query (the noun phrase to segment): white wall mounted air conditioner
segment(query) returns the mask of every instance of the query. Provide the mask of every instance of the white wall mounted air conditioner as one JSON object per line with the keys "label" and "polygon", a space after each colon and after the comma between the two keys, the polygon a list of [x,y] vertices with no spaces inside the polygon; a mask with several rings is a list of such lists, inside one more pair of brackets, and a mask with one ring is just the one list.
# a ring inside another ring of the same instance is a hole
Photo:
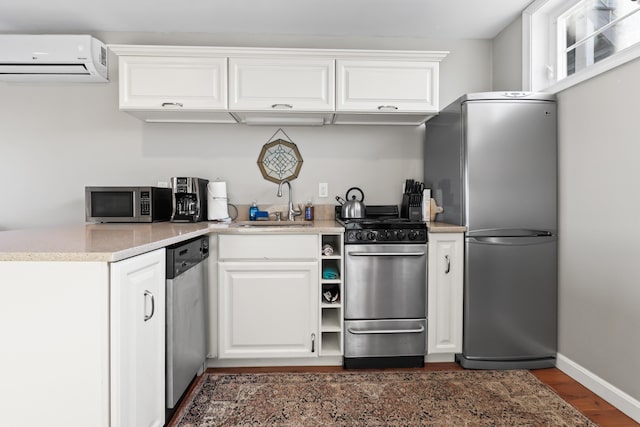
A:
{"label": "white wall mounted air conditioner", "polygon": [[0,80],[18,82],[56,81],[63,82],[107,82],[107,48],[102,42],[88,35],[14,35],[0,34]]}

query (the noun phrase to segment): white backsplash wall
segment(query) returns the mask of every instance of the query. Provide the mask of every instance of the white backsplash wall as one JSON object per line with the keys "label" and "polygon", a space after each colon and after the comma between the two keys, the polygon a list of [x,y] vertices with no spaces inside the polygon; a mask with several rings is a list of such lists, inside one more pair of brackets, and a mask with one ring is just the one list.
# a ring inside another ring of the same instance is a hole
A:
{"label": "white backsplash wall", "polygon": [[[154,185],[159,181],[168,182],[171,176],[196,176],[213,180],[217,178],[227,181],[230,202],[269,204],[277,203],[277,185],[263,179],[256,162],[262,147],[279,128],[268,126],[251,127],[239,125],[148,124],[117,110],[116,84],[111,83],[104,85],[41,85],[37,87],[12,85],[0,88],[4,99],[12,99],[11,107],[2,106],[1,138],[3,165],[1,171],[3,208],[0,212],[0,228],[7,229],[84,222],[84,185]],[[297,144],[303,158],[303,164],[299,177],[292,181],[295,202],[334,203],[334,195],[342,195],[351,186],[361,186],[369,204],[399,203],[402,183],[407,176],[420,179],[422,168],[422,147],[423,127],[400,127],[328,126],[324,127],[284,127],[286,134]],[[318,182],[329,183],[329,198],[318,199]]]}
{"label": "white backsplash wall", "polygon": [[[287,201],[276,197],[277,185],[263,179],[256,162],[260,151],[279,127],[250,127],[242,125],[176,124],[147,124],[118,110],[117,57],[110,55],[110,82],[103,84],[12,84],[0,83],[0,155],[2,159],[0,197],[0,230],[37,227],[84,222],[84,187],[90,185],[153,185],[177,175],[196,176],[213,180],[226,180],[231,203],[247,204],[254,200],[265,205]],[[350,186],[362,187],[368,204],[400,203],[402,182],[407,178],[422,179],[422,150],[424,127],[384,126],[326,126],[322,127],[284,127],[285,132],[298,146],[304,161],[299,177],[292,184],[295,203],[303,203],[310,198],[315,204],[335,203],[334,196],[343,195]],[[308,47],[403,49],[433,49],[453,51],[441,66],[442,90],[442,106],[466,92],[490,90],[490,41],[478,40],[440,42],[411,40],[344,41],[334,38],[325,44],[321,38],[307,39]],[[105,43],[154,43],[150,35],[99,34]],[[318,199],[318,185],[321,181],[329,184],[329,198]],[[200,44],[219,45],[234,45],[225,38],[225,43],[210,41]],[[235,45],[263,45],[247,39]],[[272,45],[288,47],[284,40],[278,39]],[[176,40],[174,44],[194,44],[191,40]],[[156,44],[169,44],[162,38]]]}

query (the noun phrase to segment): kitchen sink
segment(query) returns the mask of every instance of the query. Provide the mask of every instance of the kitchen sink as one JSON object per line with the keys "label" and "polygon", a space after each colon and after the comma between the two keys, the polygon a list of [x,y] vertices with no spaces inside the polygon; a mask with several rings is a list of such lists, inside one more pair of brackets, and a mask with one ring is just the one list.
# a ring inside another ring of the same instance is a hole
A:
{"label": "kitchen sink", "polygon": [[232,224],[231,227],[251,227],[255,228],[264,227],[309,227],[313,225],[313,223],[309,221],[273,221],[240,221]]}

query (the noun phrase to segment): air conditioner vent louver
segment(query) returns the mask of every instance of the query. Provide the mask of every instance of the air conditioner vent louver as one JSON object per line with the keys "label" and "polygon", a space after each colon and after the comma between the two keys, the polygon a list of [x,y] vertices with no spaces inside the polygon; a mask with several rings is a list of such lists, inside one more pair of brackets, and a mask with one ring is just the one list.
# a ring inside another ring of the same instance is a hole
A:
{"label": "air conditioner vent louver", "polygon": [[107,49],[102,42],[88,35],[0,35],[0,80],[23,82],[54,81],[69,82],[107,82]]}
{"label": "air conditioner vent louver", "polygon": [[86,66],[81,64],[74,65],[64,64],[46,64],[42,65],[36,64],[21,64],[1,65],[0,63],[0,75],[57,75],[61,74],[68,75],[89,75],[90,73]]}

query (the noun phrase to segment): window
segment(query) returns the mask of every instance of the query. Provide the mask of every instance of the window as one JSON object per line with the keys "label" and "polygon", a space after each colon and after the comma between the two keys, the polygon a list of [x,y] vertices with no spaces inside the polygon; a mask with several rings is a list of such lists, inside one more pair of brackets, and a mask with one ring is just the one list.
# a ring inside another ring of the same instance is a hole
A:
{"label": "window", "polygon": [[524,87],[531,90],[557,92],[630,60],[640,57],[640,0],[538,0],[525,10],[523,17],[525,61]]}

